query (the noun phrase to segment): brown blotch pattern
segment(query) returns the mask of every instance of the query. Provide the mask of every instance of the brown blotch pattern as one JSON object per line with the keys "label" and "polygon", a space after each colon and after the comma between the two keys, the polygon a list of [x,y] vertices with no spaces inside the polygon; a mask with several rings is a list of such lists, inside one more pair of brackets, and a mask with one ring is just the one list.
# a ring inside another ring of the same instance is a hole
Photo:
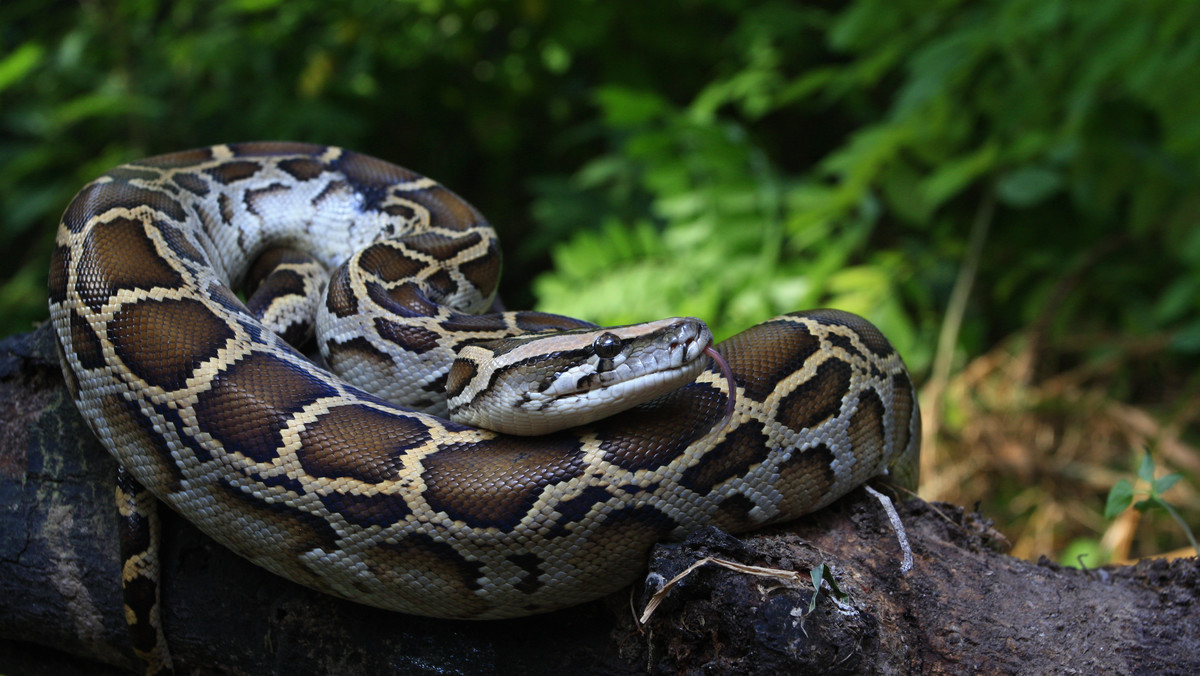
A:
{"label": "brown blotch pattern", "polygon": [[223,370],[214,380],[211,389],[199,395],[195,410],[199,426],[225,447],[226,451],[239,453],[258,462],[266,462],[275,458],[282,440],[281,432],[296,412],[320,398],[338,395],[335,390],[297,367],[268,354],[253,353]]}
{"label": "brown blotch pattern", "polygon": [[852,371],[851,366],[842,360],[831,359],[822,363],[812,378],[799,385],[780,400],[778,418],[783,424],[796,431],[801,431],[814,428],[838,413],[842,408],[844,399],[850,388]]}
{"label": "brown blotch pattern", "polygon": [[133,162],[134,165],[164,168],[177,168],[189,166],[205,162],[213,159],[212,148],[206,147],[160,155]]}
{"label": "brown blotch pattern", "polygon": [[449,370],[445,387],[447,398],[457,397],[476,375],[479,369],[473,361],[466,359],[456,359]]}
{"label": "brown blotch pattern", "polygon": [[544,562],[538,555],[530,553],[510,555],[507,560],[524,573],[522,580],[514,586],[517,590],[530,595],[540,589],[545,585],[539,578],[543,573],[542,566]]}
{"label": "brown blotch pattern", "polygon": [[569,434],[528,438],[524,444],[517,445],[505,437],[469,444],[462,443],[448,444],[437,453],[425,458],[422,477],[426,485],[424,496],[430,507],[472,527],[493,527],[509,531],[528,510],[546,487],[578,476],[584,469],[578,440]]}
{"label": "brown blotch pattern", "polygon": [[915,399],[912,385],[906,374],[898,373],[893,376],[893,390],[892,427],[894,432],[896,452],[901,452],[908,447],[910,440],[910,419],[914,413]]}
{"label": "brown blotch pattern", "polygon": [[780,380],[797,370],[814,354],[820,349],[820,341],[803,326],[787,321],[771,321],[753,327],[722,342],[718,350],[729,362],[737,383],[744,388],[745,396],[761,401],[770,395]]}
{"label": "brown blotch pattern", "polygon": [[712,517],[713,525],[733,533],[742,532],[760,524],[751,517],[751,512],[756,505],[751,499],[740,493],[737,493],[723,499],[719,504]]}
{"label": "brown blotch pattern", "polygon": [[197,196],[206,196],[209,192],[209,182],[195,174],[196,173],[181,173],[173,175],[171,180],[180,187]]}
{"label": "brown blotch pattern", "polygon": [[403,495],[383,492],[372,494],[360,494],[335,491],[321,496],[322,503],[331,511],[341,515],[351,522],[361,526],[390,526],[411,514],[411,509]]}
{"label": "brown blotch pattern", "polygon": [[261,163],[250,161],[233,161],[220,164],[204,171],[214,180],[225,185],[253,177],[262,167]]}
{"label": "brown blotch pattern", "polygon": [[429,441],[431,437],[429,429],[414,419],[358,405],[335,407],[307,426],[300,434],[301,444],[298,454],[301,464],[310,475],[334,479],[348,477],[368,483],[377,483],[397,479],[405,466],[404,457],[408,451]]}
{"label": "brown blotch pattern", "polygon": [[145,206],[164,214],[173,221],[183,221],[186,217],[186,212],[177,200],[167,194],[118,182],[94,183],[87,185],[78,193],[64,213],[62,223],[73,232],[80,232],[88,220],[116,208],[130,209]]}
{"label": "brown blotch pattern", "polygon": [[380,372],[386,370],[391,363],[390,357],[376,348],[364,336],[358,336],[342,342],[330,341],[327,345],[329,352],[328,362],[332,370],[336,372],[341,371],[341,365],[356,357],[360,359],[378,364]]}
{"label": "brown blotch pattern", "polygon": [[480,291],[483,296],[488,296],[496,289],[499,280],[502,263],[499,249],[494,240],[489,243],[488,254],[462,263],[458,266],[460,271],[468,281]]}
{"label": "brown blotch pattern", "polygon": [[423,270],[426,266],[424,262],[409,257],[402,251],[387,243],[377,243],[364,250],[358,257],[358,264],[364,271],[375,276],[386,283],[392,283],[405,278],[413,277]]}
{"label": "brown blotch pattern", "polygon": [[714,424],[724,416],[725,395],[706,386],[689,385],[645,405],[639,406],[608,418],[605,425],[597,429],[597,435],[606,460],[631,471],[661,467],[674,459],[696,440],[709,432]]}
{"label": "brown blotch pattern", "polygon": [[681,480],[682,484],[701,494],[707,494],[717,485],[732,477],[740,477],[752,468],[766,460],[771,453],[763,426],[760,422],[754,420],[742,424],[726,436],[726,438],[704,455],[698,463],[685,471]]}
{"label": "brown blotch pattern", "polygon": [[515,321],[518,328],[525,332],[534,333],[557,330],[572,330],[597,328],[592,323],[577,319],[560,315],[539,312],[525,311],[515,312]]}
{"label": "brown blotch pattern", "polygon": [[882,333],[872,324],[859,316],[839,310],[824,309],[793,313],[793,316],[801,316],[814,319],[824,324],[834,326],[844,326],[854,331],[871,351],[880,356],[889,356],[895,351],[890,343]]}
{"label": "brown blotch pattern", "polygon": [[320,176],[323,172],[325,168],[323,164],[315,159],[305,158],[296,158],[281,161],[278,166],[295,179],[301,181],[309,180]]}
{"label": "brown blotch pattern", "polygon": [[397,182],[406,182],[421,178],[420,174],[376,158],[345,150],[342,155],[332,163],[334,167],[342,172],[353,183],[365,188],[386,188]]}
{"label": "brown blotch pattern", "polygon": [[227,144],[234,155],[244,157],[254,157],[289,154],[306,155],[319,155],[327,150],[327,146],[300,142],[280,141],[256,141],[252,142],[243,142]]}
{"label": "brown blotch pattern", "polygon": [[184,476],[170,454],[168,442],[154,429],[153,422],[142,413],[137,401],[129,401],[119,394],[114,393],[102,397],[99,403],[104,418],[113,434],[114,439],[120,447],[127,448],[154,449],[152,452],[142,455],[153,463],[155,470],[151,474],[159,480],[154,488],[161,491],[174,491],[179,489]]}
{"label": "brown blotch pattern", "polygon": [[48,277],[49,298],[51,302],[57,304],[64,302],[66,298],[70,260],[70,248],[63,246],[57,246],[52,250]]}
{"label": "brown blotch pattern", "polygon": [[402,240],[405,248],[430,256],[438,260],[451,260],[462,252],[479,244],[482,240],[482,236],[477,232],[471,232],[461,236],[448,236],[437,233],[427,232],[404,237]]}
{"label": "brown blotch pattern", "polygon": [[377,316],[374,320],[375,327],[381,338],[388,341],[416,354],[422,354],[437,347],[439,334],[419,326],[402,324]]}
{"label": "brown blotch pattern", "polygon": [[75,286],[82,300],[94,311],[99,311],[112,295],[121,289],[152,289],[158,287],[176,288],[183,282],[180,274],[163,260],[140,221],[124,218],[118,218],[108,222],[96,224],[86,235],[76,273]]}
{"label": "brown blotch pattern", "polygon": [[182,388],[195,368],[205,361],[216,356],[218,352],[234,335],[230,328],[199,301],[182,299],[178,300],[147,300],[123,306],[114,316],[108,327],[108,338],[112,343],[116,354],[131,372],[151,385],[170,390]]}
{"label": "brown blotch pattern", "polygon": [[848,428],[848,433],[855,460],[855,483],[867,480],[873,474],[872,470],[878,467],[884,448],[884,421],[885,409],[879,396],[872,390],[866,390],[859,395],[857,408],[851,417]]}
{"label": "brown blotch pattern", "polygon": [[326,307],[331,314],[340,317],[347,317],[352,316],[358,312],[358,303],[353,291],[352,283],[347,265],[343,264],[336,269],[331,276],[326,297]]}
{"label": "brown blotch pattern", "polygon": [[70,315],[70,328],[72,349],[79,360],[81,366],[85,369],[94,369],[103,367],[105,363],[101,342],[87,321],[72,311]]}
{"label": "brown blotch pattern", "polygon": [[[448,617],[467,618],[477,617],[490,607],[488,601],[471,593],[481,588],[480,579],[483,575],[482,563],[466,560],[448,544],[437,542],[426,536],[411,535],[402,540],[382,543],[363,558],[379,564],[371,566],[372,571],[406,570],[421,571],[421,577],[416,584],[421,590],[413,592],[412,599],[424,597],[430,589],[442,591],[445,604],[442,609]],[[390,580],[396,587],[396,593],[402,597],[407,596],[400,580]]]}
{"label": "brown blotch pattern", "polygon": [[830,448],[823,443],[803,449],[794,449],[790,458],[781,464],[777,484],[788,488],[783,491],[784,499],[779,505],[780,515],[776,520],[780,521],[799,516],[823,505],[826,497],[837,480],[833,469],[835,458]]}
{"label": "brown blotch pattern", "polygon": [[432,223],[441,227],[452,228],[463,230],[487,223],[481,214],[471,205],[453,192],[441,185],[436,185],[426,190],[416,199],[430,210]]}

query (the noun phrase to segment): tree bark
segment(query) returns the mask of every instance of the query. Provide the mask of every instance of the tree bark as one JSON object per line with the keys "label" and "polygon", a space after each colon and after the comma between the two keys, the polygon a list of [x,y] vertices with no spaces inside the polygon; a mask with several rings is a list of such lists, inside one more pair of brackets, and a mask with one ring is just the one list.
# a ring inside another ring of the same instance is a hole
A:
{"label": "tree bark", "polygon": [[[1196,558],[1081,571],[1005,557],[1005,540],[981,517],[954,506],[911,500],[898,506],[916,557],[914,570],[901,574],[899,545],[878,502],[859,489],[818,514],[741,539],[708,528],[679,543],[655,548],[645,586],[576,608],[522,620],[486,622],[439,621],[391,613],[324,596],[260,570],[215,543],[170,512],[164,515],[163,578],[166,634],[179,671],[186,673],[305,674],[356,673],[881,673],[1200,673],[1200,615],[1192,608],[1200,592],[1200,565]],[[86,428],[62,386],[50,330],[46,326],[0,343],[0,532],[0,674],[122,674],[138,668],[125,633],[112,487],[115,464]],[[799,582],[733,570],[710,562],[675,583],[644,626],[635,621],[658,586],[704,557],[801,572]],[[844,599],[822,590],[811,614],[809,570],[822,563],[830,568]]]}

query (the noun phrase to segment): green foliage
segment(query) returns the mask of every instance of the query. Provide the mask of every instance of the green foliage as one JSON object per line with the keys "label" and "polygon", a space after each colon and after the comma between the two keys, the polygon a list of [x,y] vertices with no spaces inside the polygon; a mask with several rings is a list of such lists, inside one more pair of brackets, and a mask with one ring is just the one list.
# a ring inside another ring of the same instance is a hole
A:
{"label": "green foliage", "polygon": [[1146,486],[1144,493],[1146,497],[1134,503],[1133,498],[1138,495],[1132,482],[1127,479],[1120,479],[1109,492],[1105,509],[1105,517],[1112,520],[1131,506],[1142,513],[1147,513],[1155,509],[1167,512],[1181,528],[1199,557],[1200,547],[1187,523],[1173,506],[1162,498],[1163,494],[1182,479],[1182,475],[1174,472],[1155,479],[1155,465],[1151,456],[1148,452],[1143,455],[1137,473],[1137,479]]}
{"label": "green foliage", "polygon": [[823,583],[827,583],[834,598],[839,601],[844,601],[848,599],[850,595],[840,589],[834,577],[831,569],[827,565],[822,563],[810,570],[810,577],[813,585],[814,591],[811,597],[806,613],[812,613],[815,609],[822,589]]}
{"label": "green foliage", "polygon": [[[928,363],[936,330],[971,224],[990,194],[1000,202],[978,275],[978,298],[963,334],[964,347],[972,351],[1036,318],[1068,272],[1078,271],[1072,295],[1052,313],[1056,332],[1173,333],[1172,348],[1184,359],[1200,346],[1200,193],[1200,33],[1200,4],[1141,0],[966,2],[860,0],[834,12],[770,2],[739,12],[716,78],[680,105],[647,88],[605,87],[595,95],[611,150],[587,162],[567,184],[543,189],[536,214],[552,230],[576,233],[555,249],[555,270],[537,281],[537,292],[546,309],[578,308],[603,324],[657,316],[665,307],[702,314],[723,336],[776,313],[817,304],[856,311],[877,322],[918,370]],[[583,192],[599,207],[582,212],[565,203]],[[1088,253],[1114,242],[1100,265]]]}

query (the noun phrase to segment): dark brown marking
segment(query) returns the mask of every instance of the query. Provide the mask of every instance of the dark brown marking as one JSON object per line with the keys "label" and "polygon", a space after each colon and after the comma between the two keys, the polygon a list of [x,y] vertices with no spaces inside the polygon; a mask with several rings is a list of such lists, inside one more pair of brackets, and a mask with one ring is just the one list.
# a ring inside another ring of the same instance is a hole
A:
{"label": "dark brown marking", "polygon": [[422,354],[436,348],[438,344],[439,334],[419,326],[402,324],[377,316],[374,320],[375,327],[381,338],[395,344],[408,351],[418,354]]}
{"label": "dark brown marking", "polygon": [[361,526],[379,526],[386,527],[403,519],[412,512],[403,495],[381,492],[374,494],[357,494],[335,491],[329,494],[321,496],[322,503],[330,510],[345,517],[349,521]]}
{"label": "dark brown marking", "polygon": [[502,265],[502,256],[495,240],[489,242],[488,251],[485,255],[460,263],[458,267],[466,279],[479,290],[485,298],[494,292],[498,284]]}
{"label": "dark brown marking", "polygon": [[341,365],[355,358],[378,365],[380,370],[386,370],[387,365],[391,364],[390,357],[376,348],[364,336],[357,336],[343,342],[330,341],[328,345],[329,355],[328,359],[330,367],[336,372],[342,371]]}
{"label": "dark brown marking", "polygon": [[855,456],[855,473],[865,472],[856,478],[863,481],[870,478],[870,470],[878,466],[884,450],[885,437],[884,418],[886,410],[878,394],[873,390],[866,390],[858,395],[858,404],[850,419],[848,430],[848,434]]}
{"label": "dark brown marking", "polygon": [[897,453],[901,453],[908,447],[910,440],[910,423],[915,411],[916,401],[911,383],[907,375],[902,373],[898,373],[893,376],[893,401],[891,426],[894,432],[895,448]]}
{"label": "dark brown marking", "polygon": [[868,349],[880,356],[890,356],[894,351],[893,347],[883,334],[871,323],[859,316],[843,311],[828,309],[823,309],[794,313],[794,316],[800,316],[814,319],[824,324],[834,326],[843,326],[849,328],[857,334]]}
{"label": "dark brown marking", "polygon": [[306,181],[317,177],[321,175],[325,168],[323,164],[317,160],[308,158],[296,158],[281,161],[278,166],[295,179],[299,181]]}
{"label": "dark brown marking", "polygon": [[500,437],[475,443],[450,443],[438,452],[425,458],[422,477],[427,487],[425,497],[433,510],[445,512],[450,518],[460,520],[473,528],[495,527],[503,531],[511,530],[529,509],[547,486],[568,480],[579,475],[584,469],[578,440],[570,435],[550,435],[539,437],[531,437],[518,444],[508,437]]}
{"label": "dark brown marking", "polygon": [[539,312],[521,311],[515,313],[515,322],[517,327],[524,332],[535,333],[550,331],[563,330],[590,329],[596,328],[596,324],[577,319],[560,315]]}
{"label": "dark brown marking", "polygon": [[453,296],[458,290],[458,285],[448,271],[445,268],[437,270],[425,279],[430,296],[434,298],[444,299]]}
{"label": "dark brown marking", "polygon": [[442,322],[441,326],[447,331],[454,332],[465,332],[469,333],[507,331],[508,326],[503,316],[491,314],[487,315],[473,315],[462,313],[455,313]]}
{"label": "dark brown marking", "polygon": [[464,251],[478,245],[482,240],[482,236],[477,232],[472,232],[459,236],[448,236],[437,233],[427,232],[401,238],[404,248],[430,256],[437,260],[449,261]]}
{"label": "dark brown marking", "polygon": [[778,418],[781,423],[796,431],[811,429],[838,414],[842,407],[851,383],[852,368],[849,364],[838,359],[829,359],[821,364],[812,378],[800,384],[780,400]]}
{"label": "dark brown marking", "polygon": [[410,193],[405,196],[418,201],[429,209],[432,224],[443,227],[461,230],[466,230],[474,227],[486,225],[486,221],[475,208],[456,194],[441,185],[435,185],[423,191],[418,195]]}
{"label": "dark brown marking", "polygon": [[607,418],[605,425],[597,428],[597,435],[606,460],[631,471],[661,467],[673,460],[686,448],[709,432],[714,425],[724,417],[725,396],[709,386],[691,384],[648,403]]}
{"label": "dark brown marking", "polygon": [[172,176],[172,180],[175,184],[197,196],[204,196],[208,194],[210,190],[210,185],[208,181],[193,173],[179,173]]}
{"label": "dark brown marking", "polygon": [[446,395],[448,399],[458,396],[476,375],[479,370],[473,361],[459,358],[455,360],[449,370],[445,387]]}
{"label": "dark brown marking", "polygon": [[317,156],[322,154],[329,148],[326,146],[299,142],[281,141],[260,141],[258,142],[245,142],[229,144],[228,146],[234,155],[241,157],[259,157],[277,155],[308,155]]}
{"label": "dark brown marking", "polygon": [[146,233],[143,224],[137,220],[118,218],[106,223],[98,223],[90,230],[84,240],[76,274],[75,287],[83,300],[93,311],[99,311],[112,295],[121,289],[152,289],[158,287],[176,288],[182,283],[182,278],[158,253],[154,243]]}
{"label": "dark brown marking", "polygon": [[[482,563],[465,560],[452,546],[442,542],[437,542],[425,535],[411,534],[401,540],[381,543],[369,559],[380,561],[383,568],[410,568],[423,571],[431,588],[458,591],[474,591],[481,588],[480,579],[483,574]],[[488,607],[487,602],[468,594],[466,598],[479,599],[473,603],[468,601],[462,617],[466,618],[474,616]]]}
{"label": "dark brown marking", "polygon": [[348,477],[370,483],[377,483],[397,479],[405,466],[404,458],[408,451],[429,441],[431,437],[428,428],[412,418],[357,405],[334,407],[300,433],[302,447],[297,451],[301,464],[312,476],[331,478]]}
{"label": "dark brown marking", "polygon": [[165,224],[156,224],[168,248],[181,258],[205,265],[209,264],[207,256],[190,242],[179,228]]}
{"label": "dark brown marking", "polygon": [[366,286],[367,294],[375,303],[385,310],[403,317],[424,317],[435,316],[438,311],[438,306],[429,300],[416,284],[411,282],[406,282],[392,289],[386,289],[376,282],[367,282]]}
{"label": "dark brown marking", "polygon": [[118,182],[94,183],[87,185],[78,193],[67,208],[61,221],[71,232],[80,232],[88,220],[116,208],[131,209],[142,206],[158,211],[174,221],[183,221],[186,217],[186,213],[180,203],[171,196],[162,192],[133,186]]}
{"label": "dark brown marking", "polygon": [[750,515],[756,504],[743,494],[738,493],[721,500],[713,517],[713,524],[732,533],[744,532],[761,524]]}
{"label": "dark brown marking", "polygon": [[511,555],[506,559],[524,573],[522,581],[515,585],[515,589],[526,594],[533,594],[545,585],[539,578],[543,573],[542,566],[544,562],[538,555],[530,553]]}
{"label": "dark brown marking", "polygon": [[165,168],[181,168],[209,161],[214,158],[212,147],[205,147],[155,156],[137,161],[131,164],[142,166],[147,166]]}
{"label": "dark brown marking", "polygon": [[233,335],[232,330],[201,302],[189,299],[173,300],[147,300],[125,305],[113,316],[108,328],[108,336],[118,357],[124,362],[131,372],[151,385],[170,390],[176,390],[186,385],[186,380],[200,364],[214,357]]}
{"label": "dark brown marking", "polygon": [[101,342],[86,320],[79,316],[75,311],[70,312],[71,344],[82,368],[90,370],[103,367],[105,363]]}
{"label": "dark brown marking", "polygon": [[741,476],[755,466],[765,461],[771,454],[766,434],[760,422],[753,420],[741,425],[727,435],[725,439],[703,456],[698,463],[684,472],[681,483],[685,486],[701,494],[706,494],[719,484],[731,477]]}
{"label": "dark brown marking", "polygon": [[373,157],[350,151],[345,151],[333,164],[353,182],[364,187],[377,188],[387,187],[399,182],[408,182],[422,178],[419,174],[394,164]]}
{"label": "dark brown marking", "polygon": [[64,246],[57,246],[52,250],[48,278],[49,296],[51,303],[60,304],[66,300],[71,251],[69,248]]}
{"label": "dark brown marking", "polygon": [[264,198],[279,195],[287,195],[291,190],[291,188],[280,183],[273,183],[264,187],[245,191],[243,201],[248,212],[252,213],[264,219],[270,218],[271,214],[269,209],[264,207],[261,202]]}
{"label": "dark brown marking", "polygon": [[359,256],[358,265],[366,272],[389,284],[405,278],[414,277],[425,268],[426,264],[422,261],[412,258],[388,243],[384,242],[372,245],[363,251]]}
{"label": "dark brown marking", "polygon": [[119,394],[114,393],[103,396],[99,402],[103,415],[115,442],[122,447],[134,447],[154,450],[145,455],[154,466],[153,476],[157,477],[158,485],[154,488],[167,491],[178,490],[183,479],[182,473],[170,455],[170,446],[163,435],[155,429],[155,423],[141,411],[139,404],[135,401],[129,401]]}
{"label": "dark brown marking", "polygon": [[332,273],[326,295],[326,306],[329,312],[339,317],[348,317],[358,313],[358,302],[353,292],[353,288],[347,264],[343,264]]}
{"label": "dark brown marking", "polygon": [[820,341],[801,325],[782,320],[765,322],[732,337],[721,343],[717,349],[728,361],[737,383],[743,387],[745,396],[761,401],[768,397],[781,379],[797,370],[815,353],[820,349]]}
{"label": "dark brown marking", "polygon": [[218,207],[221,219],[226,225],[231,225],[236,217],[236,213],[233,201],[226,192],[218,194]]}
{"label": "dark brown marking", "polygon": [[262,167],[261,163],[250,161],[229,161],[205,170],[206,173],[219,183],[226,185],[253,177]]}
{"label": "dark brown marking", "polygon": [[228,367],[217,375],[210,390],[199,395],[195,409],[199,426],[229,451],[239,453],[257,462],[267,462],[274,459],[282,440],[281,433],[294,414],[318,399],[337,395],[337,391],[306,372],[300,367],[263,353],[253,353]]}
{"label": "dark brown marking", "polygon": [[835,458],[830,448],[824,444],[793,450],[791,456],[781,464],[779,472],[780,477],[776,484],[785,497],[779,504],[780,514],[776,521],[782,521],[802,515],[822,506],[826,503],[830,491],[836,480],[833,468]]}
{"label": "dark brown marking", "polygon": [[847,336],[830,333],[827,338],[831,344],[842,349],[853,357],[860,358],[866,358],[858,348],[853,345],[852,339]]}

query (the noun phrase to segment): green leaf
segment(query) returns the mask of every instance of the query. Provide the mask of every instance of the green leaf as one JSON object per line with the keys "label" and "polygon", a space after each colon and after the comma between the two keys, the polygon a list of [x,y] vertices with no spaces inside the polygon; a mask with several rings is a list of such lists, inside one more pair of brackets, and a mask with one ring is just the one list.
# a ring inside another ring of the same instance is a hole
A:
{"label": "green leaf", "polygon": [[1153,482],[1152,489],[1153,493],[1160,495],[1168,490],[1183,477],[1178,473],[1172,473],[1157,479]]}
{"label": "green leaf", "polygon": [[1153,484],[1155,467],[1154,463],[1148,451],[1143,457],[1139,465],[1138,474],[1139,479],[1147,483]]}
{"label": "green leaf", "polygon": [[1132,484],[1126,479],[1121,479],[1113,486],[1108,495],[1105,510],[1105,519],[1113,519],[1128,508],[1132,502],[1133,492]]}
{"label": "green leaf", "polygon": [[1024,208],[1037,205],[1060,191],[1063,185],[1063,177],[1059,172],[1043,167],[1023,167],[1006,174],[997,182],[997,197],[1006,204],[1018,208]]}
{"label": "green leaf", "polygon": [[30,41],[21,45],[0,60],[0,92],[19,81],[41,62],[44,50],[40,44]]}

